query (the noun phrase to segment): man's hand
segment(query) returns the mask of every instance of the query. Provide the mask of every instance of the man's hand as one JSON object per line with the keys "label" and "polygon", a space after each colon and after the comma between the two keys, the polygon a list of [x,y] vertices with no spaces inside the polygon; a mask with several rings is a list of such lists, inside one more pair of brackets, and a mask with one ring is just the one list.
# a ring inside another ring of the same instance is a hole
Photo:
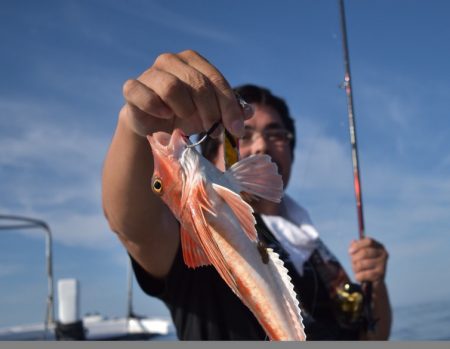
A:
{"label": "man's hand", "polygon": [[377,325],[374,332],[369,331],[363,335],[362,339],[377,340],[386,340],[389,338],[392,320],[392,315],[388,292],[386,285],[384,281],[387,267],[388,253],[383,245],[372,238],[367,237],[357,241],[353,241],[350,245],[349,252],[355,279],[359,282],[371,282],[373,286],[372,291],[372,296],[373,318],[378,320]]}
{"label": "man's hand", "polygon": [[[154,64],[137,78],[128,80],[122,88],[126,102],[121,110],[117,127],[105,163],[103,175],[103,203],[104,211],[111,228],[118,236],[130,254],[146,271],[155,277],[164,277],[169,271],[177,252],[179,244],[179,223],[161,199],[152,193],[149,184],[153,171],[153,159],[149,144],[145,136],[160,131],[171,132],[175,128],[179,128],[187,135],[208,130],[218,121],[233,134],[240,136],[244,131],[244,118],[252,115],[245,115],[228,83],[218,70],[196,52],[190,50],[175,54],[162,54],[155,60]],[[220,127],[213,136],[220,134]]]}
{"label": "man's hand", "polygon": [[236,136],[242,136],[244,129],[243,119],[252,115],[244,115],[229,84],[218,70],[199,54],[191,50],[187,50],[177,54],[166,53],[158,56],[153,65],[136,79],[127,80],[122,88],[126,102],[120,113],[120,117],[131,130],[141,136],[158,131],[170,132],[175,128],[181,128],[187,135],[209,130],[214,123],[221,121],[226,129]]}
{"label": "man's hand", "polygon": [[357,281],[361,283],[366,281],[376,284],[383,282],[385,277],[388,257],[388,253],[382,244],[371,238],[367,237],[357,241],[352,241],[349,250],[353,272]]}

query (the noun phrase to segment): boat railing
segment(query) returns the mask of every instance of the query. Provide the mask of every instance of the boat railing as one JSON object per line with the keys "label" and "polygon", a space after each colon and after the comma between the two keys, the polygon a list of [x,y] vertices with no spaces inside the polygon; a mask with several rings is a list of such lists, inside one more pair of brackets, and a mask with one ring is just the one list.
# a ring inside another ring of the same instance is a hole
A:
{"label": "boat railing", "polygon": [[50,226],[45,221],[33,218],[22,216],[0,214],[0,230],[19,230],[40,229],[45,232],[45,248],[46,270],[48,286],[46,305],[46,312],[44,324],[45,324],[44,339],[47,339],[48,334],[51,327],[55,323],[54,306],[54,291],[53,268],[52,236]]}

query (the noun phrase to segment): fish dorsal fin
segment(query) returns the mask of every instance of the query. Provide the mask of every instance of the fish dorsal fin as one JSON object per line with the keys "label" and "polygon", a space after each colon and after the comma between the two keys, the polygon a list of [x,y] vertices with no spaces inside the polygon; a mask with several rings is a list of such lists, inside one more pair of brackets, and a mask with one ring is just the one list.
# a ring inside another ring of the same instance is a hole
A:
{"label": "fish dorsal fin", "polygon": [[235,185],[239,188],[239,192],[243,191],[253,196],[255,196],[275,202],[280,202],[283,194],[283,183],[282,178],[278,171],[276,164],[272,162],[270,156],[263,154],[257,154],[244,158],[233,165],[225,172],[225,176]]}
{"label": "fish dorsal fin", "polygon": [[192,268],[196,268],[202,266],[210,265],[211,264],[208,258],[203,251],[200,245],[192,239],[188,231],[181,227],[180,230],[180,235],[182,247],[183,257],[185,263],[188,267]]}
{"label": "fish dorsal fin", "polygon": [[241,198],[241,196],[235,193],[229,189],[217,184],[212,184],[214,189],[228,205],[231,209],[235,215],[244,231],[250,240],[257,242],[257,234],[255,226],[256,221],[253,215],[253,211],[252,207]]}
{"label": "fish dorsal fin", "polygon": [[273,271],[275,273],[279,274],[281,278],[281,282],[284,284],[284,287],[280,287],[280,290],[283,290],[279,297],[284,300],[285,304],[290,315],[292,320],[291,325],[294,325],[295,330],[296,340],[302,340],[302,341],[306,339],[306,335],[304,331],[304,327],[298,300],[290,277],[288,274],[288,271],[283,262],[279,257],[279,255],[270,248],[266,248],[269,256],[269,266]]}

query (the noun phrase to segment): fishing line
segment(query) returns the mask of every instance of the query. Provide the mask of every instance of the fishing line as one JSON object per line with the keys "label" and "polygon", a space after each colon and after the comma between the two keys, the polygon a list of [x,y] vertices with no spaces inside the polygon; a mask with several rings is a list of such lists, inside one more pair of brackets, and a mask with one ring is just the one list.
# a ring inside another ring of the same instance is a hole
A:
{"label": "fishing line", "polygon": [[185,146],[188,148],[197,147],[195,146],[199,145],[204,142],[207,138],[208,137],[214,132],[221,123],[220,121],[217,122],[213,124],[213,125],[205,134],[200,140],[192,144]]}
{"label": "fishing line", "polygon": [[[195,147],[199,145],[205,141],[218,127],[218,126],[223,122],[219,121],[215,123],[214,123],[211,128],[207,131],[201,139],[194,143],[186,146],[189,148]],[[247,102],[236,92],[235,93],[235,94],[237,101],[245,114],[250,110],[252,109],[251,105]],[[224,133],[227,133],[226,129]]]}

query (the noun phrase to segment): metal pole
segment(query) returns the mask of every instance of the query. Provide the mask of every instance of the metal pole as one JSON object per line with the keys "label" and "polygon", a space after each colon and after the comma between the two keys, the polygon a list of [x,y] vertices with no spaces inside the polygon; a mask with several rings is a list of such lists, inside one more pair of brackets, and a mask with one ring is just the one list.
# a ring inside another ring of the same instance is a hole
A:
{"label": "metal pole", "polygon": [[133,272],[132,267],[131,260],[129,260],[127,270],[128,285],[127,290],[127,317],[128,321],[132,318],[136,317],[135,316],[133,310],[132,303],[132,299],[133,291],[132,293],[133,277]]}
{"label": "metal pole", "polygon": [[0,220],[6,220],[15,222],[10,224],[0,225],[0,230],[13,230],[20,229],[41,228],[45,231],[46,237],[45,249],[46,261],[46,269],[48,288],[45,322],[45,340],[50,326],[50,325],[54,323],[55,316],[54,315],[54,292],[53,269],[52,237],[52,234],[50,228],[46,222],[36,219],[27,217],[11,215],[0,215]]}

